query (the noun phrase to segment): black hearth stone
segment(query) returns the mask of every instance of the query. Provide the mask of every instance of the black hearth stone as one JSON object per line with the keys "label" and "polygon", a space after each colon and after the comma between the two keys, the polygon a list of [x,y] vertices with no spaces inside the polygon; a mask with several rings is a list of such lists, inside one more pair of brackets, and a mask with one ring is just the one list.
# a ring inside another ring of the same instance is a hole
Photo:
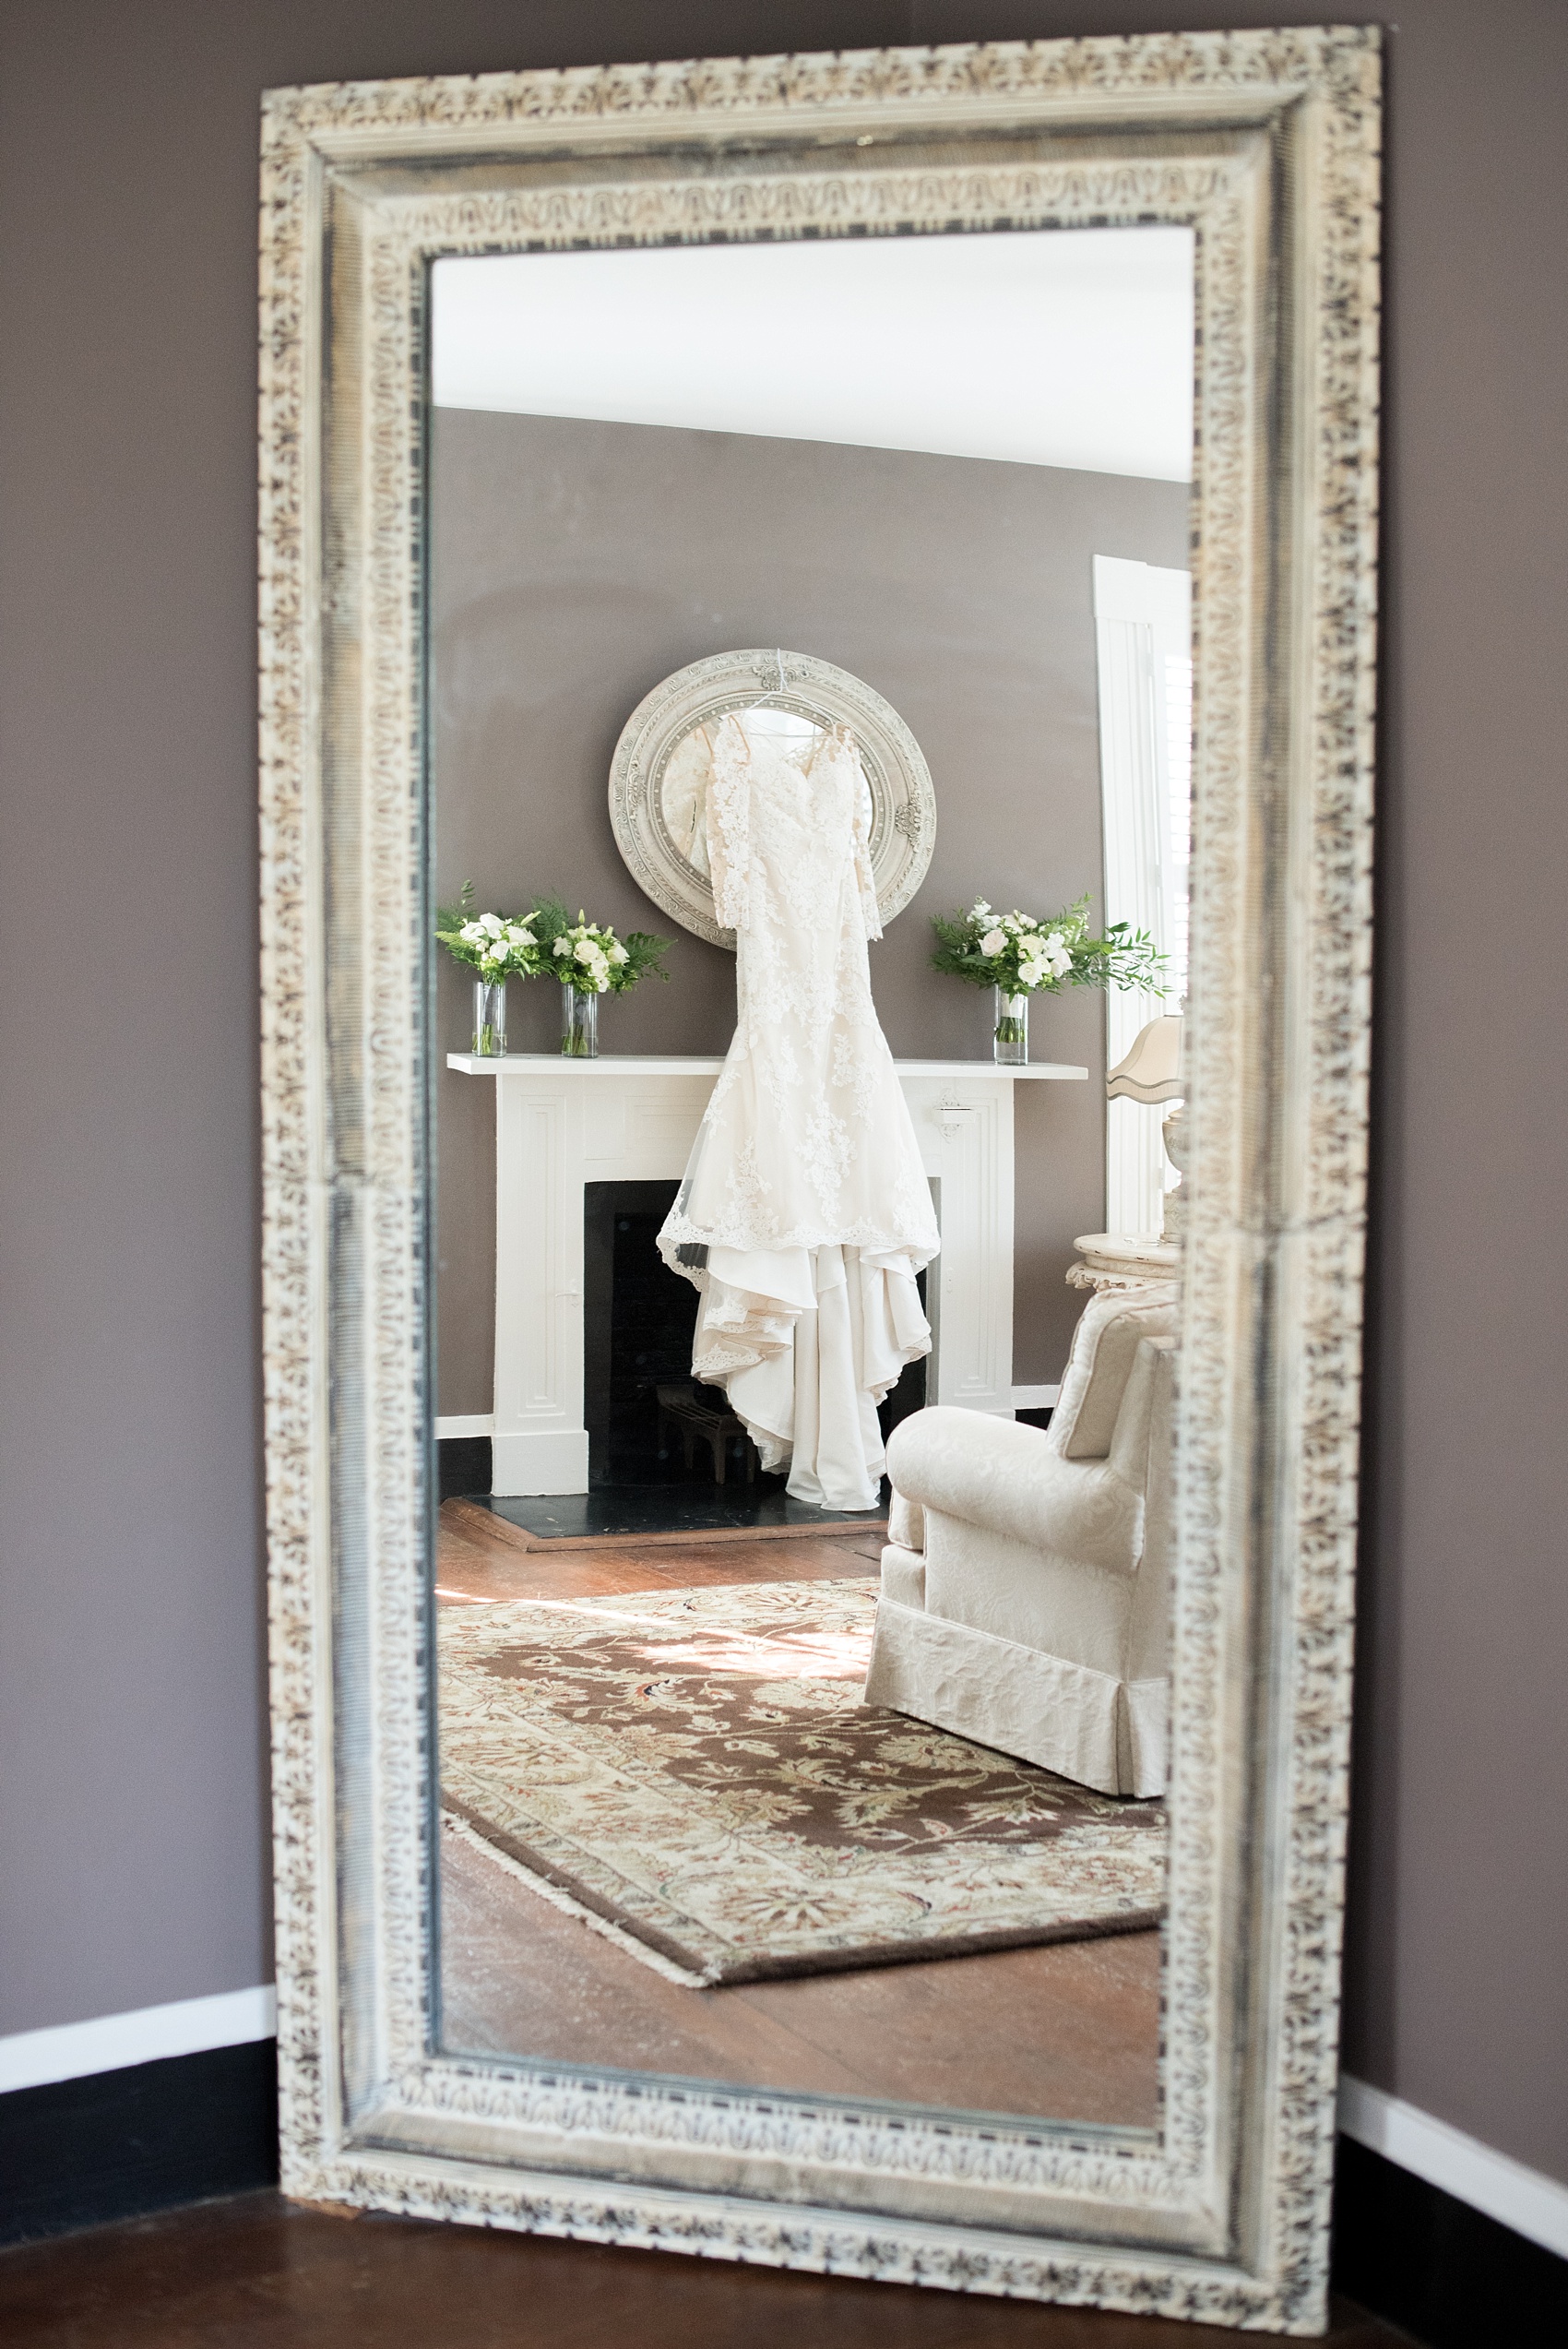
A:
{"label": "black hearth stone", "polygon": [[541,1539],[582,1539],[799,1526],[803,1532],[830,1524],[878,1526],[885,1516],[887,1486],[877,1510],[852,1512],[825,1510],[790,1496],[780,1483],[771,1480],[768,1487],[703,1484],[605,1485],[578,1495],[516,1497],[473,1496],[476,1503]]}
{"label": "black hearth stone", "polygon": [[[671,1485],[682,1496],[659,1507],[684,1511],[687,1501],[714,1514],[670,1514],[668,1531],[797,1520],[735,1515],[717,1485],[708,1449],[699,1444],[688,1467],[681,1441],[661,1428],[658,1397],[659,1385],[693,1386],[692,1353],[699,1293],[660,1258],[657,1238],[678,1193],[674,1181],[626,1181],[588,1184],[584,1194],[584,1411],[589,1446],[588,1481],[593,1491],[612,1494]],[[909,1365],[879,1412],[883,1436],[926,1401],[926,1364],[921,1358]],[[745,1480],[745,1460],[737,1440],[731,1447],[723,1492]],[[697,1389],[718,1413],[729,1408],[720,1389]],[[627,1530],[655,1531],[655,1519],[647,1517]],[[470,1497],[485,1489],[477,1479],[466,1488]],[[922,1304],[927,1287],[923,1271],[918,1279]],[[781,1496],[783,1479],[770,1480]]]}

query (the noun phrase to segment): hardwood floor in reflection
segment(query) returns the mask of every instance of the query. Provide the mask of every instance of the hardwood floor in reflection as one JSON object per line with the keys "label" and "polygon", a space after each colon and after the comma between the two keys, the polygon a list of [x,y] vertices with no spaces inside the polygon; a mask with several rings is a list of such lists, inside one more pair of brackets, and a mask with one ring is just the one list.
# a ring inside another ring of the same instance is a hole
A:
{"label": "hardwood floor in reflection", "polygon": [[[1148,1933],[700,1991],[668,1982],[577,1920],[556,1910],[460,1838],[442,1837],[443,2041],[451,2052],[544,2057],[812,2093],[831,2093],[1136,2127],[1156,2125],[1160,1937]],[[441,1524],[436,1586],[441,1605],[876,1574],[882,1535],[868,1529],[771,1540],[529,1552],[475,1524],[477,1511],[449,1511]]]}

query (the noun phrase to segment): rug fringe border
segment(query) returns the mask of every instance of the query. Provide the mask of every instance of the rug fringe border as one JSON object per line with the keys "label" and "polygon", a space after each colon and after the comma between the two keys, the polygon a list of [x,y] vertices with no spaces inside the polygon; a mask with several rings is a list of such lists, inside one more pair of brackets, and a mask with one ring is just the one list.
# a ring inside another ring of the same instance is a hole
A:
{"label": "rug fringe border", "polygon": [[925,1962],[941,1962],[1164,1928],[1168,1904],[1112,1913],[1098,1918],[1076,1917],[1048,1926],[1024,1926],[862,1947],[851,1957],[833,1950],[778,1960],[716,1961],[704,1972],[687,1969],[557,1881],[517,1856],[512,1838],[497,1826],[490,1835],[468,1815],[458,1797],[448,1795],[443,1800],[443,1821],[566,1914],[573,1914],[680,1985],[706,1989],[738,1988],[769,1982],[813,1979]]}
{"label": "rug fringe border", "polygon": [[695,1989],[713,1987],[718,1977],[683,1968],[607,1917],[594,1912],[564,1889],[531,1869],[474,1828],[469,1822],[449,1808],[443,1808],[444,1829],[478,1851],[562,1913],[570,1915],[678,1986]]}

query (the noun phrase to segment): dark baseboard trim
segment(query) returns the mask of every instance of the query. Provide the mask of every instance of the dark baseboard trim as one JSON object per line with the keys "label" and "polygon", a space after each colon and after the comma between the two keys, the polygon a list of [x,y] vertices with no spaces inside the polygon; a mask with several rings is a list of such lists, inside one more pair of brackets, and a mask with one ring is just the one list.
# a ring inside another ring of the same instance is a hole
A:
{"label": "dark baseboard trim", "polygon": [[489,1494],[493,1485],[492,1441],[490,1437],[442,1438],[436,1443],[439,1499]]}
{"label": "dark baseboard trim", "polygon": [[1338,2290],[1431,2349],[1478,2349],[1484,2343],[1532,2344],[1568,2340],[1568,2261],[1348,2138],[1338,2141],[1333,2223],[1333,2283]]}
{"label": "dark baseboard trim", "polygon": [[0,2094],[0,2244],[19,2242],[275,2184],[278,2177],[276,2041],[266,2040],[174,2057]]}

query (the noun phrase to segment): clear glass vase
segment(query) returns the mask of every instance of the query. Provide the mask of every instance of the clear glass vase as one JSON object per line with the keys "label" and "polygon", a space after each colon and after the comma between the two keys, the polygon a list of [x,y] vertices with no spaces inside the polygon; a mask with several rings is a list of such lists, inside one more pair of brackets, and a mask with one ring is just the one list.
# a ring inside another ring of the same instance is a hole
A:
{"label": "clear glass vase", "polygon": [[996,1064],[1005,1066],[1025,1066],[1028,1059],[1028,996],[1024,994],[1011,996],[1000,987],[993,989],[993,1055]]}
{"label": "clear glass vase", "polygon": [[562,986],[562,1032],[561,1052],[566,1057],[598,1057],[598,1019],[600,999],[597,994],[580,992],[569,984]]}
{"label": "clear glass vase", "polygon": [[473,1013],[471,1052],[476,1056],[504,1056],[506,1053],[506,981],[492,983],[476,978],[473,984]]}

